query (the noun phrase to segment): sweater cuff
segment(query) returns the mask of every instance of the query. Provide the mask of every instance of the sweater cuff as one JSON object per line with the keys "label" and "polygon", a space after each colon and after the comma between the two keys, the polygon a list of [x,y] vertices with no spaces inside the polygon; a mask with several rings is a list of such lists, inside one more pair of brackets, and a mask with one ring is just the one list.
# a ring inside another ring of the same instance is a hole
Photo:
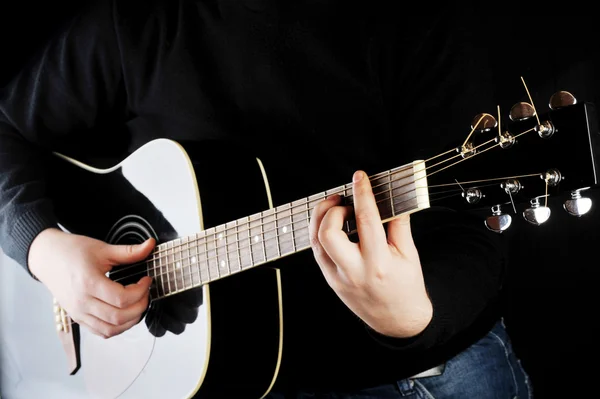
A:
{"label": "sweater cuff", "polygon": [[22,215],[16,222],[11,231],[11,238],[13,242],[14,249],[12,255],[13,259],[22,266],[33,278],[37,279],[30,271],[28,262],[29,250],[34,239],[43,231],[49,228],[58,228],[57,219],[51,214],[41,212],[37,211],[30,211]]}

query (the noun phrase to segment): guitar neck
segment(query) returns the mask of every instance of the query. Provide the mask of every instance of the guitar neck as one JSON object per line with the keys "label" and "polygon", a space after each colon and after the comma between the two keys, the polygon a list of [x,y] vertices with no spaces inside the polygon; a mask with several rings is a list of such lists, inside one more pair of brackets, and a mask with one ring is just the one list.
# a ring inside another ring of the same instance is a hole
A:
{"label": "guitar neck", "polygon": [[[146,263],[148,275],[155,279],[154,288],[151,293],[154,300],[194,288],[310,248],[309,223],[315,205],[324,199],[334,195],[342,196],[346,205],[353,205],[352,184],[348,183],[295,201],[204,230],[193,235],[180,238],[158,245]],[[413,212],[429,207],[429,196],[424,161],[416,161],[372,176],[370,178],[382,222],[386,222],[402,214]],[[354,219],[346,220],[344,229],[348,235],[356,231]]]}

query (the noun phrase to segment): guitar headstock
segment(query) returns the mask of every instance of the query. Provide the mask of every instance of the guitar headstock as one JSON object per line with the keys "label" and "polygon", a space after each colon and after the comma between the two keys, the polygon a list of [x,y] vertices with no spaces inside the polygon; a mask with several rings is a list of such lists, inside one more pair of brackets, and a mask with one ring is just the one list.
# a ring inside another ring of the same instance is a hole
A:
{"label": "guitar headstock", "polygon": [[592,200],[585,196],[586,190],[598,185],[598,144],[600,139],[595,108],[591,103],[579,103],[571,93],[561,90],[550,97],[547,110],[539,114],[532,102],[520,102],[512,106],[504,117],[498,108],[497,116],[486,113],[475,116],[468,138],[453,152],[443,157],[427,160],[430,201],[435,204],[439,201],[455,209],[487,212],[485,223],[489,230],[500,233],[510,226],[514,216],[518,215],[533,225],[541,225],[551,217],[552,211],[548,205],[548,197],[553,196],[564,196],[563,210],[574,216],[583,216],[592,208]]}

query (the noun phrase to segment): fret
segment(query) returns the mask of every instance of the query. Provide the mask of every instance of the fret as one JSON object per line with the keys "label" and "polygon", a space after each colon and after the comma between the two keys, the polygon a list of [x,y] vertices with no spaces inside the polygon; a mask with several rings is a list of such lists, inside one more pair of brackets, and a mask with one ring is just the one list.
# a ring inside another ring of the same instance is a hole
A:
{"label": "fret", "polygon": [[167,294],[169,294],[175,291],[176,291],[174,281],[172,281],[172,274],[170,265],[171,265],[169,249],[169,245],[172,243],[170,241],[166,243],[165,247],[164,256],[165,254],[164,261],[165,272],[168,280],[169,290]]}
{"label": "fret", "polygon": [[276,259],[280,257],[280,252],[278,235],[277,228],[275,220],[275,209],[270,209],[262,212],[262,233],[266,256],[266,260],[270,261]]}
{"label": "fret", "polygon": [[380,216],[382,220],[388,219],[392,214],[392,205],[391,200],[393,202],[392,193],[389,189],[390,179],[390,174],[385,175],[372,180],[371,182],[373,194],[375,195]]}
{"label": "fret", "polygon": [[172,270],[175,288],[175,292],[179,292],[181,288],[180,289],[180,284],[178,280],[178,271],[179,265],[177,261],[176,260],[176,255],[175,246],[179,244],[176,242],[180,239],[176,239],[172,241],[171,253],[172,263]]}
{"label": "fret", "polygon": [[157,271],[156,262],[156,250],[151,253],[152,259],[151,266],[149,270],[148,271],[148,275],[152,277],[153,281],[153,285],[155,290],[155,295],[153,295],[154,298],[158,298],[162,295],[161,294],[159,289],[162,283],[162,279],[160,275],[160,271]]}
{"label": "fret", "polygon": [[178,278],[180,278],[179,291],[184,290],[187,288],[186,284],[185,267],[183,255],[184,238],[180,238],[176,253],[179,255],[179,259],[176,264],[178,271]]}
{"label": "fret", "polygon": [[217,261],[219,273],[219,276],[222,277],[232,274],[229,268],[229,261],[227,252],[226,239],[226,231],[224,225],[220,225],[216,227],[216,233]]}
{"label": "fret", "polygon": [[276,226],[276,234],[278,238],[280,254],[280,257],[294,252],[295,250],[293,231],[293,226],[291,214],[292,213],[291,204],[285,204],[276,208],[276,218],[275,222]]}
{"label": "fret", "polygon": [[192,257],[190,253],[190,245],[191,237],[186,235],[185,241],[185,245],[183,249],[184,253],[183,255],[184,260],[184,264],[186,268],[185,275],[188,282],[190,288],[194,287],[194,278],[195,274],[192,268]]}
{"label": "fret", "polygon": [[185,272],[185,266],[186,264],[184,254],[185,238],[183,237],[179,239],[179,244],[177,247],[177,252],[179,259],[177,264],[178,268],[178,278],[180,278],[180,291],[188,288],[186,283],[187,275]]}
{"label": "fret", "polygon": [[188,260],[188,268],[190,272],[191,284],[192,287],[199,287],[202,283],[198,261],[197,253],[197,249],[198,241],[197,242],[198,233],[188,237],[188,246],[187,250]]}
{"label": "fret", "polygon": [[226,250],[228,259],[229,269],[231,274],[241,271],[241,256],[239,252],[239,243],[237,233],[237,221],[236,221],[226,223],[226,233],[225,237],[226,243]]}
{"label": "fret", "polygon": [[195,246],[196,250],[194,253],[194,264],[198,273],[198,285],[203,285],[201,284],[205,281],[202,279],[202,262],[200,262],[200,233],[196,233],[196,237],[194,239]]}
{"label": "fret", "polygon": [[390,171],[394,213],[398,215],[407,211],[415,208],[417,201],[416,193],[415,189],[413,169],[405,166],[403,167],[396,168]]}
{"label": "fret", "polygon": [[218,264],[217,249],[217,234],[215,228],[210,228],[206,233],[207,261],[210,279],[212,281],[217,280],[220,276]]}
{"label": "fret", "polygon": [[208,253],[209,251],[208,243],[209,239],[207,230],[203,232],[204,235],[202,239],[202,243],[204,248],[203,255],[201,261],[201,267],[203,274],[206,278],[202,281],[208,282],[212,281],[211,277],[210,266],[210,261]]}
{"label": "fret", "polygon": [[292,215],[294,245],[295,251],[310,246],[309,235],[309,207],[308,198],[303,198],[292,203],[293,210]]}
{"label": "fret", "polygon": [[253,264],[256,265],[264,263],[266,260],[266,248],[264,244],[264,238],[262,234],[261,213],[249,216],[249,233],[251,241],[251,256],[253,260]]}
{"label": "fret", "polygon": [[181,272],[183,279],[183,288],[187,290],[188,289],[194,287],[193,279],[193,275],[191,267],[191,260],[189,254],[189,236],[182,237],[182,244],[180,250]]}
{"label": "fret", "polygon": [[[168,270],[163,263],[163,256],[164,250],[160,244],[158,247],[159,258],[158,256],[160,270],[160,274],[162,279],[162,296],[163,296],[167,295],[170,291],[170,281],[168,277]],[[166,248],[166,243],[165,246]]]}
{"label": "fret", "polygon": [[250,230],[249,217],[245,217],[237,220],[237,224],[236,235],[239,243],[238,248],[238,253],[240,260],[240,266],[242,270],[251,267],[253,264],[252,253],[251,248],[252,242]]}
{"label": "fret", "polygon": [[239,252],[239,248],[237,236],[237,221],[235,221],[226,223],[227,231],[226,237],[227,253],[229,261],[229,269],[232,274],[237,272],[241,270],[241,261]]}

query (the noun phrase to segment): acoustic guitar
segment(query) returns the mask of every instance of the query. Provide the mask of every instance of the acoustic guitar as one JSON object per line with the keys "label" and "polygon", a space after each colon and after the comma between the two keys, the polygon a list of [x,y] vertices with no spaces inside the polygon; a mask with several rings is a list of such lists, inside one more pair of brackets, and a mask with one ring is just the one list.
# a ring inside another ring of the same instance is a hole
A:
{"label": "acoustic guitar", "polygon": [[[111,168],[99,169],[60,154],[53,155],[50,189],[63,230],[100,239],[113,244],[139,243],[152,236],[159,243],[149,258],[138,264],[115,267],[108,276],[125,285],[149,274],[153,279],[150,306],[139,324],[120,335],[105,340],[77,327],[58,303],[47,303],[48,312],[54,307],[57,330],[70,360],[66,391],[76,386],[83,397],[98,398],[262,398],[270,391],[278,376],[283,350],[284,327],[281,276],[276,260],[310,248],[308,228],[312,210],[319,201],[333,194],[341,194],[348,205],[353,203],[351,184],[344,184],[276,207],[271,198],[265,165],[255,158],[251,167],[236,169],[235,184],[245,184],[243,201],[221,222],[207,224],[208,204],[220,201],[202,188],[215,170],[201,162],[203,155],[181,143],[165,139],[151,141]],[[445,152],[370,176],[382,220],[388,221],[405,213],[417,212],[439,203],[459,210],[479,212],[491,234],[505,232],[517,217],[534,225],[542,225],[552,216],[548,201],[549,196],[564,197],[564,210],[575,216],[585,215],[593,206],[585,191],[598,184],[598,127],[594,105],[578,102],[569,92],[558,92],[551,97],[549,109],[540,114],[531,101],[514,105],[505,119],[498,112],[475,115],[464,141]],[[221,199],[231,194],[227,179],[219,179]],[[178,308],[185,322],[180,326],[166,315]],[[346,221],[346,233],[354,234],[354,220]],[[9,398],[26,397],[17,388]],[[20,381],[21,390],[36,380]],[[35,331],[45,335],[52,331]]]}

